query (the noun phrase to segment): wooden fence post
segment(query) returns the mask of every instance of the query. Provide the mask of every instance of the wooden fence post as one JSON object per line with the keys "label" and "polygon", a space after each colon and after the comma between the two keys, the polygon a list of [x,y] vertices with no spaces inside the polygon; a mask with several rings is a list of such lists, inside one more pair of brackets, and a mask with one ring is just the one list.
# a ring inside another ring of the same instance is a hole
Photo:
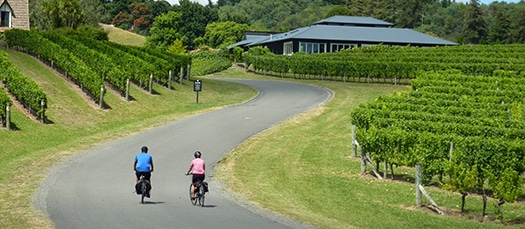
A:
{"label": "wooden fence post", "polygon": [[8,101],[6,104],[6,129],[9,130],[10,130],[10,115],[11,117],[10,110],[10,104]]}
{"label": "wooden fence post", "polygon": [[172,70],[169,70],[169,74],[168,87],[171,91],[172,88],[172,81],[173,79],[172,74]]}
{"label": "wooden fence post", "polygon": [[422,183],[422,169],[421,164],[416,164],[416,178],[415,182],[416,198],[416,206],[417,208],[421,208],[422,204],[422,195],[421,191],[419,187]]}
{"label": "wooden fence post", "polygon": [[100,108],[103,109],[104,109],[103,102],[104,104],[104,86],[102,83],[101,87],[100,91],[101,91],[99,103]]}
{"label": "wooden fence post", "polygon": [[191,66],[192,65],[188,64],[187,69],[187,78],[185,79],[190,80]]}
{"label": "wooden fence post", "polygon": [[45,120],[45,105],[46,107],[45,100],[43,99],[41,99],[41,104],[40,102],[41,108],[41,115],[40,113],[41,117],[39,118],[41,118],[41,122],[43,123],[47,122]]}
{"label": "wooden fence post", "polygon": [[129,101],[130,87],[130,81],[129,77],[126,81],[126,88],[125,97],[126,101]]}
{"label": "wooden fence post", "polygon": [[362,148],[361,148],[361,173],[364,174],[366,173],[366,162],[367,164],[366,159],[367,161],[366,150]]}
{"label": "wooden fence post", "polygon": [[152,90],[153,78],[153,73],[150,73],[149,86],[149,93],[152,94]]}
{"label": "wooden fence post", "polygon": [[352,130],[351,128],[352,134],[352,146],[353,156],[356,157],[357,157],[357,150],[356,139],[355,134],[356,126],[354,125],[352,125]]}
{"label": "wooden fence post", "polygon": [[182,72],[184,71],[183,67],[180,67],[180,72],[179,83],[182,84],[183,84],[184,73]]}

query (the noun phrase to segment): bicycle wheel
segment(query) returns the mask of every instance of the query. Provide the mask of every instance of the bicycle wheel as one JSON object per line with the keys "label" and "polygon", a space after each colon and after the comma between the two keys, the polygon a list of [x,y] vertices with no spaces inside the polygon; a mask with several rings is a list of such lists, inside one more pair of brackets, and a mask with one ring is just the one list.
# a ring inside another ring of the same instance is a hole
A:
{"label": "bicycle wheel", "polygon": [[195,198],[192,199],[192,193],[191,188],[192,190],[192,184],[190,184],[189,190],[189,194],[190,200],[193,205],[196,205],[197,203],[197,199]]}
{"label": "bicycle wheel", "polygon": [[205,191],[203,186],[201,184],[201,186],[198,191],[198,198],[199,204],[202,208],[204,205],[205,195]]}
{"label": "bicycle wheel", "polygon": [[146,182],[142,181],[141,184],[141,193],[142,191],[141,198],[141,203],[144,204],[144,199],[146,195],[147,191],[147,187]]}

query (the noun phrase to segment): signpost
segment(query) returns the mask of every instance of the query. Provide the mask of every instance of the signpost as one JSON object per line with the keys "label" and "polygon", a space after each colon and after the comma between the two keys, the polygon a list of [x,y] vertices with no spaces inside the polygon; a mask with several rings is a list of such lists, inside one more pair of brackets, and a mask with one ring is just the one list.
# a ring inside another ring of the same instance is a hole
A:
{"label": "signpost", "polygon": [[194,90],[196,93],[196,102],[198,105],[198,99],[199,93],[202,89],[202,82],[199,80],[195,80],[193,86],[194,86]]}

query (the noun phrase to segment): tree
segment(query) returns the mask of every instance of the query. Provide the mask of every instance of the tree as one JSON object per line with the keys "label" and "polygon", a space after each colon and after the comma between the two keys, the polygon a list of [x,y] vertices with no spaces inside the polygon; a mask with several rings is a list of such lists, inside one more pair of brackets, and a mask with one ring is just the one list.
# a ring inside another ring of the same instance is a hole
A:
{"label": "tree", "polygon": [[327,13],[326,17],[328,18],[329,17],[340,15],[352,16],[356,14],[356,12],[354,12],[347,7],[342,5],[335,5],[337,6],[333,6],[331,10]]}
{"label": "tree", "polygon": [[463,41],[466,43],[475,44],[479,44],[483,42],[486,38],[487,34],[487,24],[483,18],[483,14],[477,0],[471,0],[471,3],[469,4],[465,18],[463,32]]}
{"label": "tree", "polygon": [[511,30],[512,35],[512,39],[513,43],[525,43],[525,4],[522,4],[518,6],[517,5],[516,10],[511,18],[513,18],[512,23],[512,32]]}
{"label": "tree", "polygon": [[169,53],[176,54],[185,53],[187,51],[187,47],[183,45],[183,44],[182,40],[176,39],[171,46],[168,47],[167,52]]}
{"label": "tree", "polygon": [[149,31],[149,29],[151,26],[153,22],[153,16],[150,11],[146,4],[142,3],[136,3],[138,4],[134,4],[130,5],[132,19],[133,21],[133,27],[134,31],[138,34],[144,35],[148,35]]}
{"label": "tree", "polygon": [[244,32],[249,29],[248,25],[244,24],[239,24],[235,22],[214,22],[206,25],[206,33],[204,37],[204,44],[214,48],[218,48],[218,47],[230,45],[242,40],[244,36]]}
{"label": "tree", "polygon": [[488,39],[487,39],[489,43],[496,43],[507,44],[511,43],[511,36],[510,32],[511,26],[510,27],[511,22],[509,17],[505,11],[500,7],[497,10],[497,11],[495,19],[490,28],[488,36]]}
{"label": "tree", "polygon": [[[183,40],[185,45],[190,49],[194,49],[194,39],[198,37],[204,36],[205,30],[207,24],[213,22],[218,21],[218,15],[217,10],[209,6],[202,6],[201,4],[187,0],[180,0],[178,6],[174,6],[174,11],[180,14],[180,20],[177,24],[177,28],[180,33],[184,38]],[[170,44],[174,41],[172,40],[168,43]]]}
{"label": "tree", "polygon": [[150,30],[150,35],[146,39],[145,46],[149,48],[162,50],[166,50],[170,46],[178,39],[186,43],[188,38],[183,35],[180,30],[182,21],[182,15],[179,13],[173,11],[169,11],[168,13],[156,17],[152,27]]}
{"label": "tree", "polygon": [[112,24],[117,27],[122,29],[127,30],[131,29],[133,25],[133,18],[129,13],[122,11],[121,11],[114,17],[113,18],[111,24]]}
{"label": "tree", "polygon": [[42,30],[46,30],[64,27],[75,28],[85,23],[86,19],[86,16],[81,3],[79,0],[46,0],[42,1],[37,1],[33,9],[37,9],[31,13],[32,21],[37,29]]}

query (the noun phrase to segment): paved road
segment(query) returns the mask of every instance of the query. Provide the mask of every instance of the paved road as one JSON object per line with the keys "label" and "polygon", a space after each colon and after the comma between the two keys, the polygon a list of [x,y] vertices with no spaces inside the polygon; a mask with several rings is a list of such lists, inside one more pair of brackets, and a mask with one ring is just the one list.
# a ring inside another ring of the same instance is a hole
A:
{"label": "paved road", "polygon": [[[332,93],[325,89],[300,84],[270,81],[228,80],[252,86],[261,91],[257,97],[244,104],[233,106],[185,119],[132,136],[105,144],[73,157],[50,171],[50,175],[39,189],[34,199],[35,207],[46,212],[57,228],[71,229],[76,228],[242,228],[309,228],[306,225],[280,217],[235,200],[221,189],[221,184],[213,179],[213,165],[233,148],[255,134],[293,116],[322,104],[331,98]],[[184,176],[195,150],[200,150],[208,166],[207,178],[210,182],[210,191],[206,198],[204,208],[192,206],[188,198],[190,176]],[[152,196],[143,206],[139,202],[139,196],[134,193],[134,185],[133,160],[142,145],[147,145],[154,159],[155,169],[152,175]]]}

